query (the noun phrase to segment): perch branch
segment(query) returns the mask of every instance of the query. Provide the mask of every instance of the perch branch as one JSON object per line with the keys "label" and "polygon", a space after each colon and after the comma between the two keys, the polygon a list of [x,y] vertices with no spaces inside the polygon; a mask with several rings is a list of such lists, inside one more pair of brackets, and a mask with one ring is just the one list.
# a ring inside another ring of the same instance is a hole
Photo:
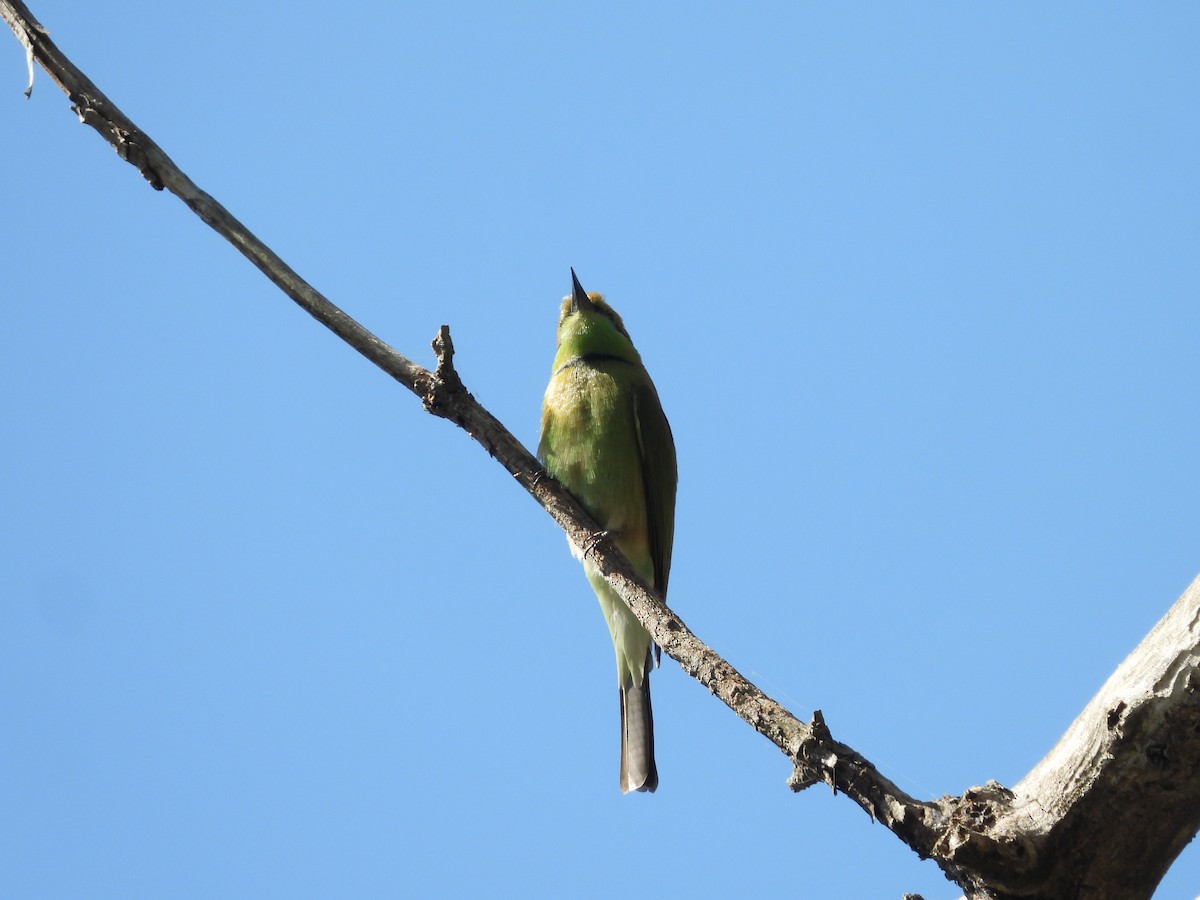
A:
{"label": "perch branch", "polygon": [[20,0],[3,0],[0,10],[24,47],[69,97],[78,116],[116,149],[120,157],[136,167],[153,189],[170,191],[247,258],[297,304],[378,367],[414,392],[428,411],[463,428],[515,477],[565,530],[571,542],[588,553],[638,615],[649,626],[663,650],[765,736],[798,761],[799,772],[792,782],[798,789],[819,780],[836,785],[832,764],[823,767],[822,759],[846,756],[844,748],[813,752],[816,732],[766,697],[702,642],[651,592],[574,498],[549,476],[524,446],[467,391],[454,367],[449,327],[442,325],[433,343],[437,364],[432,372],[412,362],[365,328],[312,287],[221,204],[197,186],[146,133],[136,126],[88,77],[72,64]]}
{"label": "perch branch", "polygon": [[298,305],[386,373],[414,392],[428,411],[463,428],[539,502],[581,551],[586,548],[597,566],[652,634],[663,650],[749,724],[779,747],[794,764],[789,784],[795,791],[821,781],[853,798],[872,816],[895,830],[922,855],[928,854],[936,837],[930,819],[937,807],[914,800],[880,775],[860,754],[833,740],[819,712],[811,725],[800,721],[767,696],[694,635],[641,579],[575,499],[550,477],[526,448],[467,391],[453,365],[453,348],[448,327],[442,325],[433,343],[437,364],[432,372],[412,362],[367,330],[311,286],[215,199],[198,187],[145,132],[136,126],[53,42],[47,32],[19,0],[1,0],[0,11],[24,47],[68,96],[79,119],[96,130],[153,188],[173,193],[248,259]]}

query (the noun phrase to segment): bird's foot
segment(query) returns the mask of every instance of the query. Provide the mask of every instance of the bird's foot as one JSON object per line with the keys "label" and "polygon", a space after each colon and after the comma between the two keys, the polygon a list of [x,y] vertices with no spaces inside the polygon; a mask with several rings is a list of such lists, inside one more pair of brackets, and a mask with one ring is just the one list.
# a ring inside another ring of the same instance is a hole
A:
{"label": "bird's foot", "polygon": [[583,548],[583,556],[586,557],[589,552],[593,551],[598,544],[603,540],[611,536],[610,531],[600,531],[594,535],[587,545]]}

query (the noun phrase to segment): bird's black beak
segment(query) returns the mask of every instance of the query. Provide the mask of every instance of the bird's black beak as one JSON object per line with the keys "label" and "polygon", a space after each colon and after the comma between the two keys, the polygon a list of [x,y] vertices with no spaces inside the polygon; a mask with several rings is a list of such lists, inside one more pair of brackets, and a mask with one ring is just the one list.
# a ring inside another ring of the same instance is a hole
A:
{"label": "bird's black beak", "polygon": [[570,269],[573,285],[571,299],[571,312],[588,311],[594,310],[595,306],[580,283],[573,268]]}

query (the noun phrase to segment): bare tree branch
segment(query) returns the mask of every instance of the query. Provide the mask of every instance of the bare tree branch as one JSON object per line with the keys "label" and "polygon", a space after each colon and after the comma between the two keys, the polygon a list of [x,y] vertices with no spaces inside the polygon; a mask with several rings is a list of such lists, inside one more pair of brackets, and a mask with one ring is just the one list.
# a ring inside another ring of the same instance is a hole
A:
{"label": "bare tree branch", "polygon": [[[61,52],[20,0],[3,0],[0,13],[50,76],[67,93],[80,120],[98,131],[156,190],[168,189],[245,256],[296,303],[378,367],[415,393],[428,411],[460,426],[497,459],[557,522],[581,551],[586,550],[668,655],[786,753],[796,758],[799,750],[813,740],[813,730],[764,695],[696,637],[641,579],[575,499],[550,477],[525,447],[466,390],[453,366],[453,347],[448,326],[441,327],[433,343],[438,365],[433,373],[411,361],[366,329],[312,287],[215,199],[195,185],[157,144],[120,111],[116,105]],[[799,787],[821,780],[834,784],[833,775],[819,770],[824,754],[809,750],[805,775],[792,781]]]}
{"label": "bare tree branch", "polygon": [[1197,691],[1200,656],[1200,580],[1196,581],[1086,707],[1052,752],[1011,791],[993,782],[938,801],[916,801],[883,776],[862,755],[833,738],[820,711],[805,724],[759,690],[693,634],[642,580],[571,495],[545,473],[537,461],[466,389],[455,370],[449,328],[443,324],[433,342],[437,366],[432,372],[401,355],[314,289],[210,195],[200,189],[61,52],[21,0],[0,0],[0,11],[30,59],[30,91],[34,58],[69,97],[80,120],[93,128],[157,190],[167,189],[224,237],[297,304],[378,367],[416,394],[428,411],[463,428],[541,504],[579,550],[586,551],[666,654],[784,753],[794,766],[788,785],[797,792],[820,781],[847,795],[924,858],[932,858],[974,898],[1090,898],[1147,897],[1200,824],[1200,700]]}

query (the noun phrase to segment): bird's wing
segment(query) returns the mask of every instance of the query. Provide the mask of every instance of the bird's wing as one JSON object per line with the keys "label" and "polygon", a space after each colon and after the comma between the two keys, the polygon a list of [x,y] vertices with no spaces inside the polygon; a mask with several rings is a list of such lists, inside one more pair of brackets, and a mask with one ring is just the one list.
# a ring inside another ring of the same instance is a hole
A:
{"label": "bird's wing", "polygon": [[654,586],[662,596],[666,596],[673,544],[675,498],[677,485],[677,469],[675,449],[672,433],[653,384],[647,383],[634,388],[633,407],[640,465],[645,496],[650,553],[654,566]]}

